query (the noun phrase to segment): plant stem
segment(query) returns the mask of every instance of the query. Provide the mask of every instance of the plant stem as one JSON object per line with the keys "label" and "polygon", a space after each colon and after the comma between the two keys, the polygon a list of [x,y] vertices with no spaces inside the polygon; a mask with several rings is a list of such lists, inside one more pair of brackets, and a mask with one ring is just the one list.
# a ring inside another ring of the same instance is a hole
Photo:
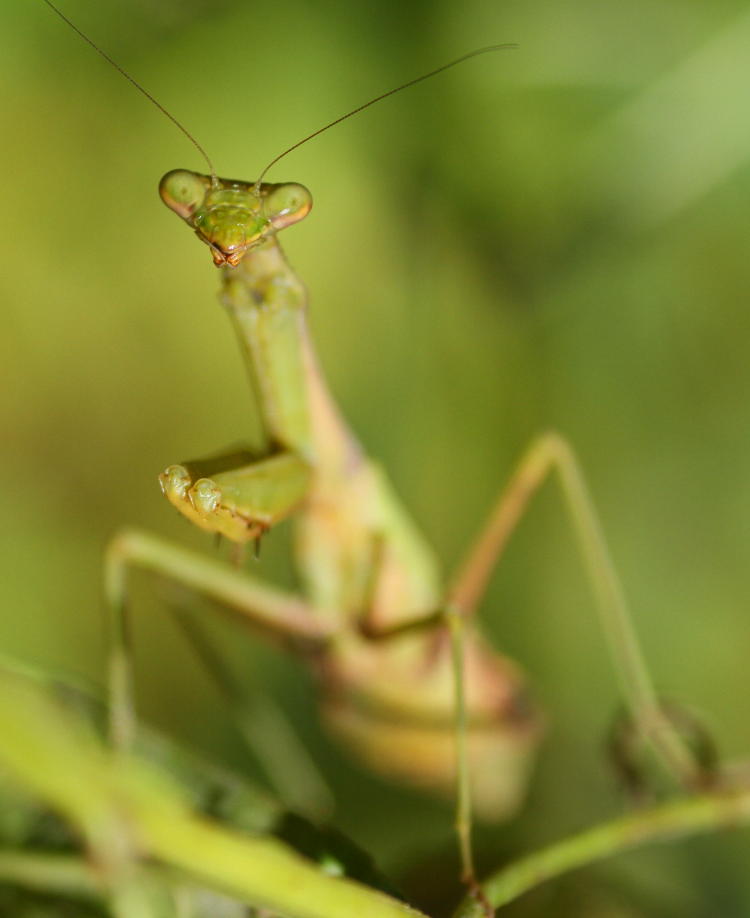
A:
{"label": "plant stem", "polygon": [[[169,774],[133,756],[108,754],[85,723],[28,680],[0,669],[0,769],[48,806],[67,818],[85,839],[94,872],[87,875],[82,864],[71,861],[36,861],[56,888],[71,882],[76,893],[90,891],[90,881],[94,879],[103,897],[131,902],[138,896],[139,912],[121,910],[122,915],[146,914],[149,892],[139,871],[147,857],[181,877],[225,893],[241,901],[294,918],[417,918],[421,913],[395,898],[344,877],[333,877],[277,839],[261,834],[243,834],[193,813],[180,788]],[[16,880],[32,862],[15,861]],[[28,880],[37,889],[44,881],[44,876]]]}
{"label": "plant stem", "polygon": [[[629,850],[645,843],[656,842],[737,826],[750,822],[750,787],[718,790],[674,801],[629,815],[589,829],[523,858],[497,871],[480,885],[484,893],[494,908],[508,904],[539,885],[568,871]],[[454,914],[454,918],[474,918],[483,914],[475,899],[466,897]]]}
{"label": "plant stem", "polygon": [[18,886],[50,895],[57,894],[85,899],[100,899],[102,894],[101,884],[98,880],[94,867],[82,858],[69,855],[56,855],[22,852],[14,850],[0,850],[0,883]]}

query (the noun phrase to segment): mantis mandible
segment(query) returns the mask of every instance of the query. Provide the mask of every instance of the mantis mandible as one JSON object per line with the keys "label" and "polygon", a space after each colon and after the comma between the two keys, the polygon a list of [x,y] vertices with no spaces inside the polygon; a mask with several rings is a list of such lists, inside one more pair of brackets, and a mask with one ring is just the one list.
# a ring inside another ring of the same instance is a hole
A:
{"label": "mantis mandible", "polygon": [[159,476],[165,497],[192,523],[240,546],[257,540],[280,521],[293,516],[296,529],[295,561],[305,590],[299,595],[273,587],[230,566],[138,530],[124,530],[111,541],[106,554],[105,579],[113,645],[110,674],[112,740],[118,748],[128,748],[134,728],[128,632],[127,575],[132,568],[148,569],[229,607],[242,620],[291,646],[313,669],[319,681],[322,716],[332,730],[369,765],[388,776],[448,794],[458,785],[458,826],[465,880],[474,882],[470,840],[471,811],[491,820],[504,817],[520,803],[541,731],[540,715],[529,701],[522,671],[483,640],[476,617],[487,583],[532,495],[553,472],[559,477],[599,606],[602,622],[630,714],[663,763],[688,785],[699,779],[698,768],[676,728],[661,709],[631,625],[621,587],[575,455],[563,437],[551,432],[536,439],[520,460],[453,576],[444,584],[436,558],[398,500],[380,466],[368,456],[343,419],[326,384],[308,330],[306,292],[283,255],[277,234],[308,216],[313,200],[302,184],[263,182],[266,170],[307,138],[274,159],[255,182],[218,179],[208,156],[209,174],[173,169],[160,182],[161,199],[200,237],[221,272],[221,301],[233,324],[260,412],[266,444],[255,452],[236,450],[170,466]]}

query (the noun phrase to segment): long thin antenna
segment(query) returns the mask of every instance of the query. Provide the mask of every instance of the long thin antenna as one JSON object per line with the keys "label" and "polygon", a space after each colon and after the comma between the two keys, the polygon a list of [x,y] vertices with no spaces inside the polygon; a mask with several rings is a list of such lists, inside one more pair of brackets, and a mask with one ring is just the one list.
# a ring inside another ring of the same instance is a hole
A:
{"label": "long thin antenna", "polygon": [[432,77],[461,63],[474,57],[487,53],[518,48],[517,43],[505,43],[476,49],[429,72],[408,81],[374,98],[339,117],[308,135],[285,150],[271,161],[262,171],[256,182],[256,187],[260,185],[263,178],[270,169],[289,153],[338,124],[380,101],[403,90]]}
{"label": "long thin antenna", "polygon": [[55,13],[78,35],[139,91],[163,114],[182,132],[200,153],[208,165],[213,185],[219,184],[211,159],[204,149],[195,138],[164,106],[127,72],[73,23],[68,17],[49,0],[42,1]]}

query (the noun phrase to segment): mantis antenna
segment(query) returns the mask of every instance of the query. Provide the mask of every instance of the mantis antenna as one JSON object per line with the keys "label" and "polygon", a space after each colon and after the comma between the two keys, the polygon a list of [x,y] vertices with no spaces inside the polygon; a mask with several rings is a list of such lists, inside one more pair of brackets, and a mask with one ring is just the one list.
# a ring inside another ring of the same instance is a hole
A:
{"label": "mantis antenna", "polygon": [[169,111],[148,91],[81,30],[59,9],[49,0],[42,1],[55,13],[78,35],[154,105],[164,115],[183,133],[200,153],[208,165],[213,186],[218,186],[218,179],[212,161],[202,146],[178,119]]}
{"label": "mantis antenna", "polygon": [[[255,184],[257,188],[269,170],[291,152],[333,127],[375,104],[397,93],[479,55],[504,50],[514,49],[519,46],[514,43],[505,43],[475,49],[437,68],[410,80],[371,99],[309,134],[286,149],[269,162],[262,171]],[[212,184],[218,185],[217,174],[210,158],[202,146],[180,121],[134,78],[81,30],[50,0],[42,1],[78,35],[142,94],[183,133],[199,152],[208,165]]]}
{"label": "mantis antenna", "polygon": [[373,105],[399,92],[479,55],[502,50],[515,49],[519,46],[515,43],[506,43],[479,48],[467,53],[456,59],[381,94],[321,127],[286,149],[267,164],[257,180],[256,185],[260,185],[265,174],[286,155],[333,127]]}

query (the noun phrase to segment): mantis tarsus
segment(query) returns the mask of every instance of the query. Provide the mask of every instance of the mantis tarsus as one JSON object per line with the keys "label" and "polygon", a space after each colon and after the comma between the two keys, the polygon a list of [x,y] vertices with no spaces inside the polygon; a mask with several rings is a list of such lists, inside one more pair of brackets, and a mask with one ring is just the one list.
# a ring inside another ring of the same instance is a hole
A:
{"label": "mantis tarsus", "polygon": [[[324,714],[335,730],[372,765],[389,774],[447,791],[461,770],[459,828],[462,836],[465,872],[470,874],[468,789],[480,814],[495,818],[511,810],[521,797],[539,730],[538,716],[527,702],[519,669],[483,644],[473,618],[492,570],[528,500],[552,470],[560,474],[604,616],[630,710],[663,759],[688,783],[696,778],[695,767],[680,738],[661,713],[627,618],[622,595],[576,462],[567,443],[556,434],[545,435],[532,445],[499,497],[488,522],[447,588],[442,586],[433,556],[396,501],[380,468],[368,459],[341,419],[320,374],[307,333],[303,287],[286,264],[275,234],[308,214],[311,199],[303,186],[232,182],[178,170],[162,179],[162,197],[211,247],[215,262],[222,267],[222,301],[231,314],[260,404],[267,447],[255,456],[236,452],[167,468],[160,481],[170,500],[196,524],[238,543],[254,540],[275,523],[294,513],[298,524],[298,564],[307,592],[300,597],[265,585],[226,566],[137,531],[125,531],[110,544],[107,561],[107,591],[117,643],[112,665],[113,737],[120,746],[127,746],[132,728],[125,620],[125,583],[128,566],[139,566],[183,583],[234,608],[253,623],[293,644],[307,655],[320,677]],[[453,747],[456,734],[466,742],[458,770]]]}

